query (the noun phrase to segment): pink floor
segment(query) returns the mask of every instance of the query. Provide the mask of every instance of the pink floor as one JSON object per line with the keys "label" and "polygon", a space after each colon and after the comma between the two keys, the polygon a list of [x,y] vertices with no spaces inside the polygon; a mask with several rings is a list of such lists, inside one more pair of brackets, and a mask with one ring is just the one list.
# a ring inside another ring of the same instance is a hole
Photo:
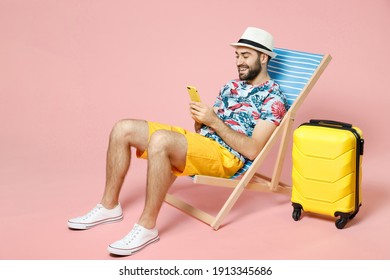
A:
{"label": "pink floor", "polygon": [[[366,161],[363,183],[363,205],[358,215],[342,231],[335,228],[333,219],[304,214],[299,222],[292,221],[289,197],[281,194],[260,193],[248,191],[243,194],[219,230],[215,231],[204,224],[188,216],[168,205],[164,205],[158,223],[161,241],[128,258],[133,259],[308,259],[390,259],[390,246],[388,239],[390,232],[389,219],[390,211],[388,183],[380,171],[375,172],[375,161]],[[133,170],[129,173],[123,190],[121,202],[123,204],[125,217],[121,223],[105,225],[86,231],[74,231],[67,228],[67,218],[87,212],[100,198],[103,179],[103,165],[96,159],[95,164],[89,165],[76,162],[67,166],[60,166],[38,161],[25,162],[17,167],[2,168],[2,194],[0,198],[1,212],[0,224],[1,230],[1,244],[0,259],[116,259],[107,253],[106,248],[108,244],[120,238],[128,232],[139,215],[144,199],[144,179],[146,162],[139,160],[134,161]],[[214,213],[228,193],[225,189],[195,185],[187,178],[180,178],[175,184],[172,191],[189,199],[207,211]]]}

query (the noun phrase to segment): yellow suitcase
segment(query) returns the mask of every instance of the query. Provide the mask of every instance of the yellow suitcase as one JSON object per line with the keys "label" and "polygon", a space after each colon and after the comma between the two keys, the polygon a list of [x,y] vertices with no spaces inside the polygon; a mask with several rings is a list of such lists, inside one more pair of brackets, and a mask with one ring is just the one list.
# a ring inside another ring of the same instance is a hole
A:
{"label": "yellow suitcase", "polygon": [[292,161],[293,159],[292,178],[292,194],[291,198],[293,209],[292,217],[296,222],[300,219],[302,211],[338,217],[335,224],[338,229],[342,229],[347,224],[348,220],[354,218],[358,212],[362,202],[361,189],[362,165],[361,166],[363,151],[364,141],[362,137],[362,132],[359,128],[354,127],[350,124],[328,120],[310,120],[310,122],[302,124],[294,131],[293,138]]}

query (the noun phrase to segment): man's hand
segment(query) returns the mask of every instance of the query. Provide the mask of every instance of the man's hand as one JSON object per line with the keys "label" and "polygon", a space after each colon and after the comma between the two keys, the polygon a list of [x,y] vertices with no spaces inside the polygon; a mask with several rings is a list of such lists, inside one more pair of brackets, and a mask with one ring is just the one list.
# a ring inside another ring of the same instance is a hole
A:
{"label": "man's hand", "polygon": [[215,113],[212,107],[210,107],[203,103],[199,102],[190,102],[190,111],[192,118],[196,121],[195,128],[197,128],[197,123],[200,124],[204,124],[212,128],[214,123],[219,121],[218,117]]}
{"label": "man's hand", "polygon": [[203,124],[196,121],[195,120],[194,127],[196,133],[200,133],[200,130]]}

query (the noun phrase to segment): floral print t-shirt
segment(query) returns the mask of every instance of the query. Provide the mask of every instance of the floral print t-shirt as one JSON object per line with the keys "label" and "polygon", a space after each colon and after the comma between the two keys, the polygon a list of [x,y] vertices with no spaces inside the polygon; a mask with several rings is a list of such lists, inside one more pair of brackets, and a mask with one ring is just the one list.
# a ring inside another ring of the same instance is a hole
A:
{"label": "floral print t-shirt", "polygon": [[[232,80],[225,85],[221,90],[214,104],[217,109],[217,115],[227,125],[236,131],[251,137],[255,126],[259,119],[270,121],[278,126],[288,109],[288,105],[286,97],[281,91],[278,84],[271,79],[258,86],[253,86],[241,80]],[[216,132],[207,126],[203,125],[200,131],[200,134],[216,141],[227,149],[242,161],[245,162],[247,159],[224,142]]]}

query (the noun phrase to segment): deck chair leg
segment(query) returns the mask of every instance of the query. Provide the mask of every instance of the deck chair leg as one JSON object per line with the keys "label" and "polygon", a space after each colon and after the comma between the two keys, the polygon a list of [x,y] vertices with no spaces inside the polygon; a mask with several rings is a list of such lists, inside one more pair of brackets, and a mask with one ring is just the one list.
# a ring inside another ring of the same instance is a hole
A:
{"label": "deck chair leg", "polygon": [[225,218],[232,208],[244,190],[245,186],[241,181],[240,183],[234,190],[220,211],[215,218],[215,220],[211,223],[211,227],[215,230],[219,230],[218,229],[222,223],[223,219]]}
{"label": "deck chair leg", "polygon": [[[222,223],[223,219],[225,218],[232,208],[256,172],[256,169],[252,168],[246,172],[227,200],[222,208],[217,215],[215,219],[211,224],[211,226],[215,231],[219,228]],[[276,141],[273,140],[277,139],[282,131],[278,129],[270,138],[270,139],[264,147],[258,157],[254,160],[253,164],[257,166],[262,164],[268,154]]]}
{"label": "deck chair leg", "polygon": [[286,154],[288,145],[290,141],[289,141],[292,135],[293,129],[293,125],[295,118],[295,114],[290,113],[287,117],[289,118],[283,130],[283,134],[277,157],[273,171],[271,182],[271,189],[272,191],[276,191],[279,185],[284,161]]}
{"label": "deck chair leg", "polygon": [[[255,172],[255,170],[251,170],[246,173],[240,181],[238,185],[236,186],[226,202],[219,212],[215,218],[215,220],[211,223],[211,227],[215,230],[217,230],[220,226],[222,224],[223,220],[228,214],[238,199],[253,176]],[[265,157],[261,157],[262,160]]]}

